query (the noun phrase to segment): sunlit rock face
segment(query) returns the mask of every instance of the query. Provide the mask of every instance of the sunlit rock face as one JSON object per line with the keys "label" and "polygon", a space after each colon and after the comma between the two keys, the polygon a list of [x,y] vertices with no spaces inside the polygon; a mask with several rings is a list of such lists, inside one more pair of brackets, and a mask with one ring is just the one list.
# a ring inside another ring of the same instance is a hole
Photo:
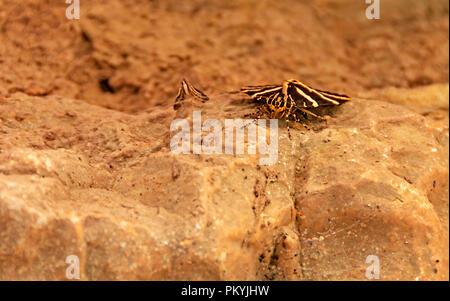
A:
{"label": "sunlit rock face", "polygon": [[[448,280],[448,225],[449,85],[448,0],[421,1],[412,8],[409,0],[383,0],[380,20],[365,19],[366,2],[345,0],[287,1],[178,1],[81,1],[80,20],[67,20],[64,1],[0,1],[0,280],[427,280]],[[276,163],[260,166],[261,154],[174,154],[169,145],[176,132],[169,129],[174,119],[185,119],[192,129],[194,112],[201,111],[201,121],[243,118],[256,111],[256,104],[246,96],[234,92],[247,85],[277,84],[294,77],[313,87],[350,95],[353,99],[341,106],[316,109],[327,121],[308,119],[308,128],[279,120]],[[176,112],[172,107],[183,76],[208,95],[206,103],[189,97]]]}
{"label": "sunlit rock face", "polygon": [[281,121],[278,134],[278,162],[269,166],[259,166],[259,155],[197,154],[173,154],[169,147],[171,121],[184,116],[190,123],[193,110],[201,110],[203,117],[221,120],[230,116],[240,116],[254,107],[249,100],[229,95],[211,95],[207,104],[196,104],[189,100],[181,111],[160,110],[134,115],[116,112],[67,98],[33,97],[18,93],[1,100],[0,207],[0,272],[1,279],[66,279],[67,256],[76,255],[80,262],[80,278],[85,280],[130,279],[155,280],[164,279],[271,280],[366,279],[367,256],[378,256],[381,279],[423,280],[444,279],[448,276],[448,125],[440,121],[431,120],[404,107],[380,101],[354,99],[345,105],[322,112],[328,116],[326,122],[310,121],[311,130],[299,126],[288,129]]}

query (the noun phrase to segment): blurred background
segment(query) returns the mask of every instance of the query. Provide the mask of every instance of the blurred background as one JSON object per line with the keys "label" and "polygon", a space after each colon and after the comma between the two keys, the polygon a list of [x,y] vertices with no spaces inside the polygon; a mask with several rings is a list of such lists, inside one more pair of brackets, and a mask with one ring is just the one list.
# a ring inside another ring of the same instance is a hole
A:
{"label": "blurred background", "polygon": [[87,102],[123,112],[137,113],[157,107],[171,107],[181,78],[186,77],[207,92],[238,90],[242,85],[279,83],[286,78],[297,78],[314,87],[358,96],[374,98],[389,94],[386,89],[408,89],[442,83],[448,94],[449,64],[449,4],[447,0],[381,0],[380,20],[367,20],[366,15],[367,4],[362,0],[316,0],[310,1],[224,0],[129,0],[81,1],[80,20],[65,18],[68,5],[62,0],[0,0],[0,94],[21,92],[31,95],[57,95],[81,99]]}

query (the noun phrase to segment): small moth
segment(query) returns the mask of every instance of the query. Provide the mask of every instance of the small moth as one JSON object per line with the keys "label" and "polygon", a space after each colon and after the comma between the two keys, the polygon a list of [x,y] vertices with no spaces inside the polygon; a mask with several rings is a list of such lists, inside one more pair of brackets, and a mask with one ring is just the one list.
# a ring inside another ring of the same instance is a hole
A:
{"label": "small moth", "polygon": [[291,115],[297,122],[299,114],[304,116],[309,115],[313,116],[319,119],[324,119],[324,118],[310,111],[310,109],[327,106],[336,106],[351,100],[349,96],[342,94],[315,89],[295,79],[287,79],[280,85],[274,85],[252,86],[242,87],[241,92],[246,94],[257,101],[266,105],[261,108],[257,115],[273,118],[282,118],[287,120]]}
{"label": "small moth", "polygon": [[181,84],[175,99],[174,108],[176,110],[180,107],[186,96],[190,95],[191,96],[201,99],[203,102],[209,100],[208,96],[201,91],[190,84],[187,80],[183,78],[181,82]]}

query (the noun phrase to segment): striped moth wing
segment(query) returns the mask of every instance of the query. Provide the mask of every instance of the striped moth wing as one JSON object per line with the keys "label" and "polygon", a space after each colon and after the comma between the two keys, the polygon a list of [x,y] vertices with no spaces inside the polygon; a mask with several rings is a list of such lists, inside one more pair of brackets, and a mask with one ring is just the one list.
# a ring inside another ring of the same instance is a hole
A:
{"label": "striped moth wing", "polygon": [[320,90],[312,88],[301,82],[296,80],[290,80],[283,83],[284,88],[286,91],[285,93],[293,99],[298,107],[309,108],[313,108],[325,106],[336,106],[351,100],[349,96],[342,94]]}
{"label": "striped moth wing", "polygon": [[201,91],[190,84],[187,80],[183,79],[182,79],[180,87],[176,96],[174,107],[174,109],[178,109],[185,98],[188,95],[201,99],[203,102],[209,100],[208,96]]}
{"label": "striped moth wing", "polygon": [[248,95],[252,98],[258,100],[266,100],[270,98],[276,94],[281,92],[282,90],[282,86],[278,85],[264,85],[260,86],[250,86],[242,87],[240,91]]}

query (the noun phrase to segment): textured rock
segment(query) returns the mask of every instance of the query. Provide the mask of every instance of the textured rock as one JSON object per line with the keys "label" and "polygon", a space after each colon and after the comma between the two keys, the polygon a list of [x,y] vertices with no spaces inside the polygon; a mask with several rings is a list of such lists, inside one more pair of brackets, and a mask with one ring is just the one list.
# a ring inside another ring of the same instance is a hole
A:
{"label": "textured rock", "polygon": [[[135,0],[81,1],[81,20],[67,20],[64,14],[67,4],[59,0],[0,1],[0,280],[66,280],[67,256],[78,255],[81,265],[81,280],[165,280],[178,279],[275,280],[366,279],[367,255],[377,255],[381,262],[380,279],[425,280],[448,279],[448,65],[448,0],[430,0],[411,5],[410,0],[383,0],[381,20],[365,19],[366,2],[349,0],[283,1],[238,0],[146,1]],[[312,123],[313,132],[295,126],[288,131],[281,121],[278,163],[270,166],[258,166],[258,156],[241,155],[173,155],[169,150],[169,123],[175,118],[192,119],[192,110],[202,110],[202,118],[238,118],[254,110],[253,104],[225,91],[234,91],[243,85],[278,83],[287,78],[297,78],[315,87],[379,101],[357,99],[335,110],[322,111],[333,116],[325,123]],[[205,105],[189,101],[176,113],[171,108],[181,77],[186,77],[212,97]]]}
{"label": "textured rock", "polygon": [[279,162],[270,166],[258,166],[257,155],[173,155],[169,149],[169,124],[176,117],[192,118],[192,109],[201,110],[203,120],[212,117],[219,119],[241,116],[254,108],[247,100],[228,95],[213,95],[204,106],[190,101],[177,114],[169,109],[132,116],[88,105],[80,101],[50,97],[32,97],[17,93],[0,101],[0,268],[0,279],[65,279],[66,257],[75,254],[81,259],[81,280],[135,279],[144,280],[258,280],[365,279],[366,257],[371,254],[380,257],[381,279],[423,280],[448,279],[448,124],[426,118],[403,107],[379,101],[355,100],[328,113],[333,115],[325,124],[312,122],[314,130],[294,128],[288,132],[281,122],[279,137]]}

